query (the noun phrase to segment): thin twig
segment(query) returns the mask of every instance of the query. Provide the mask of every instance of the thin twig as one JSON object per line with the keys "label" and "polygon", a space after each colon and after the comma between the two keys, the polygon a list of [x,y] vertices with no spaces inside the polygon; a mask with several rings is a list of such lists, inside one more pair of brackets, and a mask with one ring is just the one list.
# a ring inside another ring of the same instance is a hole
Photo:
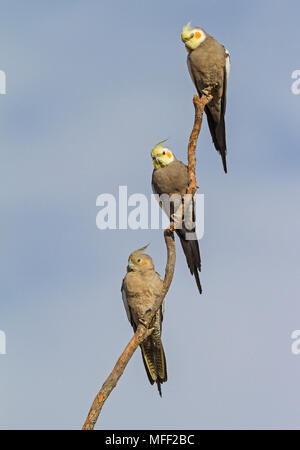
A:
{"label": "thin twig", "polygon": [[145,325],[139,325],[134,335],[127,345],[125,349],[115,365],[112,371],[100,389],[94,400],[82,429],[85,430],[93,430],[104,403],[116,385],[119,379],[122,375],[128,363],[138,346],[152,333],[153,329],[148,329],[151,321],[157,311],[160,307],[169,288],[173,278],[175,265],[176,253],[173,232],[170,225],[170,229],[165,230],[164,235],[167,251],[167,260],[163,284],[163,288],[160,296],[156,300],[151,311],[145,319]]}

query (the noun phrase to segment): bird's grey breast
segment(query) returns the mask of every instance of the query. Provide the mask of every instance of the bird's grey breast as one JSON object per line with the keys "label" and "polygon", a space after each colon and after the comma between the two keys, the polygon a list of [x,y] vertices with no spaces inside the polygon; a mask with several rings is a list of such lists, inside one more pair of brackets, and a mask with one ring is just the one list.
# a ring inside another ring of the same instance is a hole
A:
{"label": "bird's grey breast", "polygon": [[181,162],[177,160],[168,165],[164,167],[153,171],[152,182],[153,191],[159,195],[164,194],[168,194],[179,193],[182,195],[185,193],[188,186],[188,171],[186,166]]}
{"label": "bird's grey breast", "polygon": [[146,270],[139,272],[129,272],[125,277],[123,285],[125,289],[127,294],[127,298],[132,297],[140,297],[151,296],[156,293],[160,291],[162,281],[157,273],[153,270]]}

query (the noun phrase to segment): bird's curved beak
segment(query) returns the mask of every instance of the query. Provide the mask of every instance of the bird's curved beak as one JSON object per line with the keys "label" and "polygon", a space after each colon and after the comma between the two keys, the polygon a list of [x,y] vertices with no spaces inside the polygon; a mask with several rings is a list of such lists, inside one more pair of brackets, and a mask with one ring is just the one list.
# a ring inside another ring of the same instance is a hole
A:
{"label": "bird's curved beak", "polygon": [[186,44],[186,42],[187,42],[195,35],[193,34],[188,35],[187,33],[182,33],[181,37],[182,41],[182,42]]}
{"label": "bird's curved beak", "polygon": [[128,261],[127,270],[128,271],[133,271],[133,267],[135,265],[131,262],[133,261]]}

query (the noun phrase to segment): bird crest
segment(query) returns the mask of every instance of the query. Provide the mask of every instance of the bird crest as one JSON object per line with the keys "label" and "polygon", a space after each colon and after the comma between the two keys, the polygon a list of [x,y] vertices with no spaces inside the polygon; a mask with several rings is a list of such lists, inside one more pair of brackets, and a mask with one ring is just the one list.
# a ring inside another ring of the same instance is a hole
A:
{"label": "bird crest", "polygon": [[147,245],[139,249],[138,249],[131,253],[129,259],[132,259],[130,258],[135,257],[143,253],[143,252],[149,245],[148,243]]}
{"label": "bird crest", "polygon": [[183,25],[182,31],[182,35],[184,34],[188,34],[190,33],[192,29],[191,25],[191,21],[189,21],[184,27]]}
{"label": "bird crest", "polygon": [[153,148],[151,152],[151,155],[154,156],[159,153],[160,153],[163,148],[165,148],[164,143],[167,142],[168,139],[164,139],[166,140],[163,140],[156,144]]}

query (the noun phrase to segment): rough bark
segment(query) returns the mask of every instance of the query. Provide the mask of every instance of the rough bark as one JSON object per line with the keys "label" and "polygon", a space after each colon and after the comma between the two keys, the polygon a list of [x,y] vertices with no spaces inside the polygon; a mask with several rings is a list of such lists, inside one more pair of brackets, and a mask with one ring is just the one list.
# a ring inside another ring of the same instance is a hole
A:
{"label": "rough bark", "polygon": [[197,142],[200,131],[202,124],[204,110],[206,105],[212,100],[212,96],[207,91],[207,94],[202,94],[200,101],[198,95],[194,95],[193,100],[195,110],[195,114],[194,125],[190,137],[188,145],[188,163],[189,183],[189,187],[187,193],[194,195],[197,189],[196,178],[195,174],[196,162],[196,150]]}

